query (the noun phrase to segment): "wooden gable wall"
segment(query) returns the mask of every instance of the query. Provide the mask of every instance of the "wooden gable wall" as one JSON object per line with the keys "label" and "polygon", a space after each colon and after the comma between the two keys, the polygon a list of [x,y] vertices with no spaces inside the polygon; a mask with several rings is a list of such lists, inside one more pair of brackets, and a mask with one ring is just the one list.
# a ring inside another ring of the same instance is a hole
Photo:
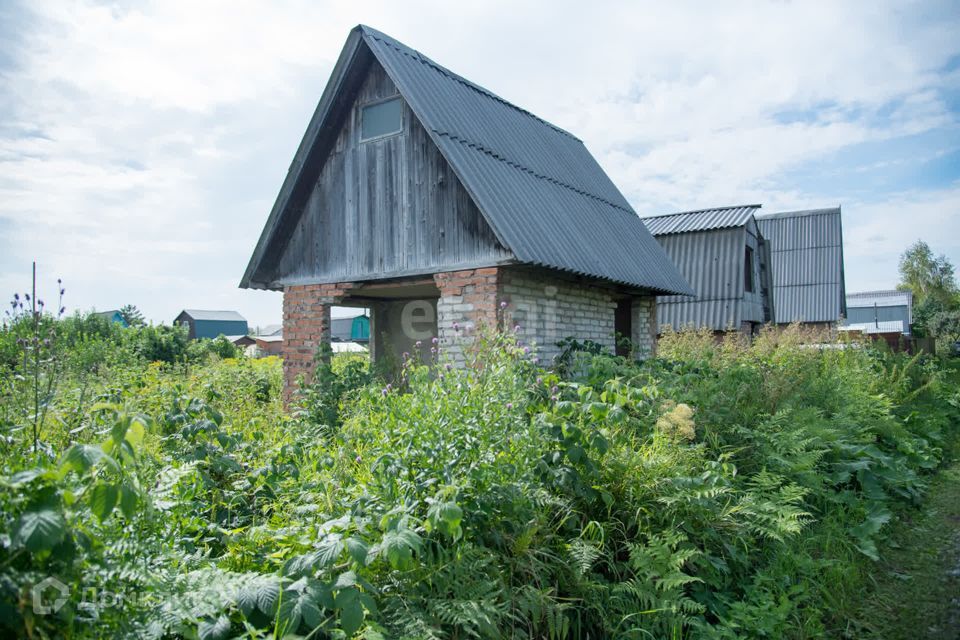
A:
{"label": "wooden gable wall", "polygon": [[303,210],[277,263],[272,281],[282,284],[369,280],[428,273],[504,263],[512,258],[510,252],[500,245],[486,221],[409,107],[403,103],[403,130],[397,135],[360,142],[360,106],[398,95],[397,88],[379,64],[373,61]]}

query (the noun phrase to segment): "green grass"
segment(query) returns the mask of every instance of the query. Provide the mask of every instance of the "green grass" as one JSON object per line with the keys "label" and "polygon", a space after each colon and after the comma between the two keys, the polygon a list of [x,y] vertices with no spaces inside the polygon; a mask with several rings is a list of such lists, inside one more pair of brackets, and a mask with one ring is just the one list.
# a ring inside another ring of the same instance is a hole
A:
{"label": "green grass", "polygon": [[882,550],[882,558],[870,576],[875,583],[873,591],[865,601],[859,614],[861,630],[857,637],[888,640],[924,638],[932,640],[955,640],[960,637],[960,461],[955,461],[932,481],[927,501],[920,509],[903,513],[892,529],[889,541]]}

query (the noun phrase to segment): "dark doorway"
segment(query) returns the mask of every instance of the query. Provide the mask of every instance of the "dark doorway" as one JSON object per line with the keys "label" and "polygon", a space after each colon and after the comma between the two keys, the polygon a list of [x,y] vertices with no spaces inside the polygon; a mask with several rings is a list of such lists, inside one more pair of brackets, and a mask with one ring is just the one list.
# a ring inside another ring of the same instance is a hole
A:
{"label": "dark doorway", "polygon": [[630,342],[632,338],[632,300],[628,298],[617,301],[615,313],[615,333],[616,343],[615,352],[617,356],[629,357],[631,346]]}

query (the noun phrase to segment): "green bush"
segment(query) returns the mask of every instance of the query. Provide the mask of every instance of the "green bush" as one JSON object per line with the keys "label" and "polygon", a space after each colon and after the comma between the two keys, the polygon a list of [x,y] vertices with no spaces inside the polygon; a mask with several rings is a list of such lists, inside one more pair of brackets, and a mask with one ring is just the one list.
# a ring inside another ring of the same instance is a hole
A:
{"label": "green bush", "polygon": [[[465,368],[427,367],[409,359],[390,383],[378,381],[363,359],[337,357],[321,369],[292,417],[280,407],[280,361],[190,357],[145,365],[142,350],[101,367],[81,400],[69,375],[51,403],[45,449],[31,452],[25,433],[10,430],[0,442],[0,595],[1,623],[9,634],[217,638],[283,636],[394,638],[774,638],[838,637],[846,627],[888,522],[922,500],[927,480],[957,441],[957,373],[923,357],[911,358],[864,348],[810,349],[799,329],[765,333],[751,345],[692,332],[666,336],[658,357],[639,365],[597,352],[572,355],[564,377],[538,367],[510,335],[479,336]],[[67,605],[54,615],[37,615],[30,606],[30,587],[51,574],[71,587]],[[82,600],[84,585],[126,596],[98,606]],[[124,334],[120,350],[139,340],[176,343],[175,333]]]}

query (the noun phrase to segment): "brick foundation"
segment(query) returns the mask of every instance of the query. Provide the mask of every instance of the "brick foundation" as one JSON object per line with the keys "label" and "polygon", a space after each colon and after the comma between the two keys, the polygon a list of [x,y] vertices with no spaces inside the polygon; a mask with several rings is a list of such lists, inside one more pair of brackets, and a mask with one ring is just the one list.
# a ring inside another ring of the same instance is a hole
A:
{"label": "brick foundation", "polygon": [[312,378],[316,364],[315,360],[319,344],[330,342],[330,307],[340,302],[353,285],[350,283],[295,285],[285,287],[283,302],[283,343],[282,350],[284,374],[284,391],[283,396],[285,405],[289,405],[297,389],[297,379],[302,375],[307,382]]}

